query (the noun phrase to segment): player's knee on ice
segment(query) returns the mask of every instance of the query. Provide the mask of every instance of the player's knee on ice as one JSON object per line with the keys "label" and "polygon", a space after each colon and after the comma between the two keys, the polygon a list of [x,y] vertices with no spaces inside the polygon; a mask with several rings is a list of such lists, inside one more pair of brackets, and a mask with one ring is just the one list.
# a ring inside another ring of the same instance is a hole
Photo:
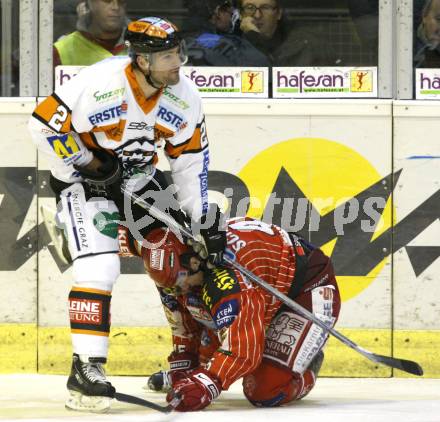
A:
{"label": "player's knee on ice", "polygon": [[278,367],[264,360],[257,369],[252,373],[243,378],[243,390],[246,397],[254,406],[261,407],[275,407],[302,398],[311,391],[315,384],[315,377],[312,371],[308,370],[303,375],[293,372],[287,368]]}

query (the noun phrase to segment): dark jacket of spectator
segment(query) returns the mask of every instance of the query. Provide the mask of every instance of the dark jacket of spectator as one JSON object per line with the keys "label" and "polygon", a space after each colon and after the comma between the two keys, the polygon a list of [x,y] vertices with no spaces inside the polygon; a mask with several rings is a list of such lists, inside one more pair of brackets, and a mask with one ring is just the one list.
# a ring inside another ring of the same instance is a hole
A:
{"label": "dark jacket of spectator", "polygon": [[297,25],[288,24],[282,19],[276,29],[272,37],[268,38],[255,31],[252,30],[242,34],[243,39],[247,40],[267,57],[272,65],[277,66],[329,66],[336,65],[336,55],[324,45],[321,44],[318,39],[308,28]]}
{"label": "dark jacket of spectator", "polygon": [[[181,31],[185,34],[185,39],[188,52],[188,64],[197,66],[269,66],[270,62],[264,53],[255,48],[249,41],[235,34],[227,32],[213,24],[212,14],[215,10],[215,3],[223,3],[220,1],[210,1],[211,8],[204,7],[194,8],[195,2],[189,9],[190,15]],[[232,31],[232,22],[230,28]]]}
{"label": "dark jacket of spectator", "polygon": [[248,41],[232,34],[218,34],[206,31],[186,38],[189,59],[188,64],[196,66],[270,66],[268,58]]}

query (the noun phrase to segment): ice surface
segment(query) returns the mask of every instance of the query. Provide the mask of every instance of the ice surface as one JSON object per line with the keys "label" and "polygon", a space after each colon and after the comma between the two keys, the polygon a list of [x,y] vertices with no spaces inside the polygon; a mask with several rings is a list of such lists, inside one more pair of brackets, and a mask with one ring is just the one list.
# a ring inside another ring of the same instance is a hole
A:
{"label": "ice surface", "polygon": [[[281,408],[265,409],[255,408],[249,404],[242,394],[240,381],[235,384],[207,409],[196,413],[174,413],[167,415],[148,409],[115,401],[109,413],[99,415],[67,411],[64,407],[64,400],[68,396],[65,388],[66,376],[26,375],[0,375],[0,420],[21,421],[60,421],[64,422],[79,421],[93,421],[152,422],[156,421],[227,422],[312,422],[440,422],[440,379],[355,379],[319,378],[314,390],[303,400]],[[159,404],[165,404],[164,395],[143,390],[146,381],[146,377],[109,377],[119,392],[136,395]]]}

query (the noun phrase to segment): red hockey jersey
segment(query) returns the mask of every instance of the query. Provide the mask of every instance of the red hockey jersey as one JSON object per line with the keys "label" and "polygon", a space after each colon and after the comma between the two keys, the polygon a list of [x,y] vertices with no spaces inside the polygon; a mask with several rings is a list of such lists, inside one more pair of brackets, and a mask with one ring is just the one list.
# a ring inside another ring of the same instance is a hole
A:
{"label": "red hockey jersey", "polygon": [[[212,354],[208,358],[207,369],[221,380],[223,390],[228,388],[235,381],[254,370],[261,362],[265,341],[265,332],[272,318],[281,305],[280,301],[258,286],[254,285],[237,271],[226,267],[212,270],[202,287],[185,295],[177,297],[161,292],[162,301],[173,333],[174,351],[199,353],[200,344],[205,347],[209,341],[213,342],[213,332],[217,335],[218,341],[211,345]],[[294,279],[296,265],[295,250],[287,233],[279,227],[249,218],[237,218],[229,221],[227,236],[227,254],[235,259],[243,266],[286,295]],[[212,335],[206,336],[207,331]]]}

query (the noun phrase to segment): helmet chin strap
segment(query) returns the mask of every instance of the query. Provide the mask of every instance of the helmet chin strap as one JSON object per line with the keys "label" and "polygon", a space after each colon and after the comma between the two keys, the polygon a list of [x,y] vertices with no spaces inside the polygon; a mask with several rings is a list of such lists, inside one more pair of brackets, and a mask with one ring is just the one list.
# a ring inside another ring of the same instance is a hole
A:
{"label": "helmet chin strap", "polygon": [[151,86],[156,89],[161,89],[166,87],[166,85],[157,85],[153,80],[149,71],[146,72],[148,73],[144,73],[144,76],[147,83]]}

